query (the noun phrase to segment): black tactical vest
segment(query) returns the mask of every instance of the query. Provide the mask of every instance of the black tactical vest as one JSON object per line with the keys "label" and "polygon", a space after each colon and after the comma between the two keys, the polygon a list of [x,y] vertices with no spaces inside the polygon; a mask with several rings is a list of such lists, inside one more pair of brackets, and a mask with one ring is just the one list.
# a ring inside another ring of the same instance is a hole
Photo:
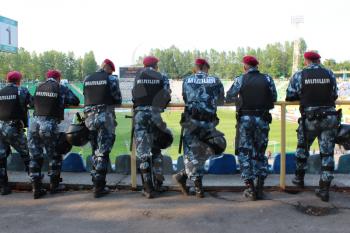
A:
{"label": "black tactical vest", "polygon": [[84,98],[85,106],[102,105],[112,105],[113,103],[113,98],[110,93],[110,89],[108,80],[109,74],[103,71],[102,72],[98,71],[100,72],[96,72],[85,79],[84,84]]}
{"label": "black tactical vest", "polygon": [[240,93],[239,94],[239,110],[267,110],[272,109],[274,105],[271,90],[270,90],[268,81],[266,79],[265,75],[261,74],[261,73],[257,71],[255,72],[250,72],[243,75],[243,81]]}
{"label": "black tactical vest", "polygon": [[302,79],[301,80],[301,94],[300,99],[301,107],[305,108],[306,107],[329,106],[335,106],[335,102],[332,89],[334,84],[332,80],[330,75],[326,69],[320,67],[316,69],[304,69],[301,74]]}
{"label": "black tactical vest", "polygon": [[169,101],[169,97],[164,89],[164,82],[162,74],[152,69],[146,68],[139,73],[135,79],[135,83],[132,91],[132,95],[134,104],[134,107],[143,106],[151,106],[156,107],[165,108]]}
{"label": "black tactical vest", "polygon": [[25,123],[27,122],[27,110],[22,108],[21,104],[20,103],[20,97],[18,91],[18,87],[14,86],[6,86],[0,90],[0,120],[4,121],[17,120],[22,120],[24,124]]}
{"label": "black tactical vest", "polygon": [[35,92],[34,97],[34,110],[35,108],[34,115],[37,116],[47,116],[56,118],[62,120],[64,119],[64,109],[62,105],[61,107],[59,102],[60,94],[60,86],[57,82],[51,81],[46,81],[38,86]]}

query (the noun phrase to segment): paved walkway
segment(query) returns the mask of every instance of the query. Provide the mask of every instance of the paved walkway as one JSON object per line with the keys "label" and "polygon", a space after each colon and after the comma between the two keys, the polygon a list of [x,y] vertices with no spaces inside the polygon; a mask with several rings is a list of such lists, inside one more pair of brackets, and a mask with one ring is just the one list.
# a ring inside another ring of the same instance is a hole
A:
{"label": "paved walkway", "polygon": [[266,194],[267,200],[253,202],[245,200],[240,193],[224,192],[214,192],[206,193],[206,199],[197,199],[193,197],[184,197],[177,192],[166,192],[159,198],[148,200],[142,197],[140,192],[118,191],[100,199],[93,199],[91,193],[86,191],[77,191],[54,195],[47,195],[44,199],[34,200],[28,192],[17,192],[7,196],[0,196],[0,233],[45,233],[49,232],[60,233],[119,233],[193,233],[197,232],[204,233],[218,232],[223,233],[250,233],[254,232],[267,233],[299,233],[306,232],[329,233],[340,233],[349,232],[350,206],[350,195],[346,193],[332,192],[330,203],[324,203],[317,199],[312,192],[304,192],[294,195],[281,192],[270,192]]}

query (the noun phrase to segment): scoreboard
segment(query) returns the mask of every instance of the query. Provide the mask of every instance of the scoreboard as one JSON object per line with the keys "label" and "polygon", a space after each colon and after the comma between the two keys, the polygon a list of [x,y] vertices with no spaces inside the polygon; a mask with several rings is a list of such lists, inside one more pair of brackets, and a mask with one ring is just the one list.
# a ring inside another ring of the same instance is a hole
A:
{"label": "scoreboard", "polygon": [[123,100],[123,103],[131,103],[132,101],[132,91],[131,93],[134,83],[134,79],[143,68],[144,67],[120,67],[119,72],[119,77],[120,75],[119,82],[120,88]]}
{"label": "scoreboard", "polygon": [[17,25],[18,27],[18,22],[14,20],[1,16],[0,17],[0,51],[4,52],[15,53],[18,51],[18,30]]}

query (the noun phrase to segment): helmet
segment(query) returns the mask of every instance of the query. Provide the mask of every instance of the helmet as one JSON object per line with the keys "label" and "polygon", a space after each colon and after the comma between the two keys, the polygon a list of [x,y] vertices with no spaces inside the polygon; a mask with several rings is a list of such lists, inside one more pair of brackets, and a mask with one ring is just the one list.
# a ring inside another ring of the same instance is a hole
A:
{"label": "helmet", "polygon": [[61,155],[66,154],[72,149],[72,145],[67,141],[66,137],[66,133],[62,132],[59,133],[58,142],[56,146],[56,152]]}
{"label": "helmet", "polygon": [[201,141],[202,141],[208,145],[213,151],[215,155],[217,155],[222,154],[225,150],[227,145],[226,140],[223,133],[215,129],[207,134]]}
{"label": "helmet", "polygon": [[164,130],[158,129],[158,133],[157,131],[155,138],[154,136],[154,145],[160,149],[165,149],[169,147],[173,142],[173,135],[169,128],[165,128]]}
{"label": "helmet", "polygon": [[344,147],[345,150],[350,150],[350,125],[348,124],[341,124],[338,130],[338,133],[335,140],[336,143]]}
{"label": "helmet", "polygon": [[86,145],[89,140],[89,131],[84,122],[77,124],[71,124],[68,128],[66,134],[66,138],[69,143],[74,146],[82,146]]}

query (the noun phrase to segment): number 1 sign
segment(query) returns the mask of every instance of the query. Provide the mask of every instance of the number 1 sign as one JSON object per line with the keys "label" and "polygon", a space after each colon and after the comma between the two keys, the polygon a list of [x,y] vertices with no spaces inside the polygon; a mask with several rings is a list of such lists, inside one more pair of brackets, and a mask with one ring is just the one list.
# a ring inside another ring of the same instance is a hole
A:
{"label": "number 1 sign", "polygon": [[17,25],[18,27],[18,22],[14,20],[1,16],[0,17],[0,51],[14,53],[16,53],[18,49],[18,30]]}

